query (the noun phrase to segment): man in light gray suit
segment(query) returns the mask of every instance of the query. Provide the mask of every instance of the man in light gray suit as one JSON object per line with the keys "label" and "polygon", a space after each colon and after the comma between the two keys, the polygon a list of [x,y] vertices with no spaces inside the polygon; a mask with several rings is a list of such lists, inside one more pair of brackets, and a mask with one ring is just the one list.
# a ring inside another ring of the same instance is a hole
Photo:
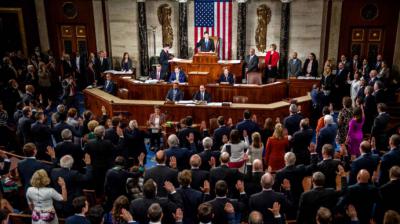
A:
{"label": "man in light gray suit", "polygon": [[248,55],[245,57],[244,70],[244,78],[246,78],[246,74],[250,72],[258,72],[258,66],[259,60],[257,55],[255,55],[255,49],[253,48],[251,48]]}
{"label": "man in light gray suit", "polygon": [[302,67],[302,62],[301,60],[297,58],[297,52],[293,52],[292,57],[289,61],[288,64],[288,76],[291,77],[297,77],[301,75]]}

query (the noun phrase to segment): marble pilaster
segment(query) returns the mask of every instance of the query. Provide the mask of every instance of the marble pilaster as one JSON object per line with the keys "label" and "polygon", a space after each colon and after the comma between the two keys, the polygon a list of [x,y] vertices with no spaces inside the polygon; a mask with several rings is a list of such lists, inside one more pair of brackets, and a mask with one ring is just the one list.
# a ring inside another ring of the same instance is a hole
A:
{"label": "marble pilaster", "polygon": [[145,1],[143,0],[138,0],[137,2],[138,14],[138,26],[140,46],[139,54],[140,60],[140,75],[143,76],[147,76],[149,72],[149,65],[148,44],[147,29],[146,12]]}
{"label": "marble pilaster", "polygon": [[179,40],[179,57],[182,58],[188,58],[188,17],[187,0],[179,0],[179,36],[178,34]]}
{"label": "marble pilaster", "polygon": [[281,78],[286,77],[287,75],[287,68],[289,49],[289,41],[290,19],[290,11],[291,5],[290,1],[285,0],[287,1],[282,1],[281,12],[281,21],[280,36],[279,53],[280,51],[279,71]]}
{"label": "marble pilaster", "polygon": [[247,5],[247,1],[245,0],[238,0],[238,12],[237,31],[237,59],[244,60],[246,52],[246,23]]}

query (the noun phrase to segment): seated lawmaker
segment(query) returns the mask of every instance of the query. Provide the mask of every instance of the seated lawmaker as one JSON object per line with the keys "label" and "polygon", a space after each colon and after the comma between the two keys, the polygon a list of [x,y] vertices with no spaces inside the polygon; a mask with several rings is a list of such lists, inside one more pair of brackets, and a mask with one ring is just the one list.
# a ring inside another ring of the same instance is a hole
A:
{"label": "seated lawmaker", "polygon": [[200,85],[199,91],[197,91],[193,97],[193,100],[196,101],[206,101],[207,103],[211,101],[211,96],[207,91],[206,93],[206,89],[204,85]]}
{"label": "seated lawmaker", "polygon": [[186,76],[183,71],[180,71],[182,70],[178,67],[175,67],[174,72],[172,72],[169,78],[169,82],[178,81],[180,82],[178,83],[182,83],[187,82]]}
{"label": "seated lawmaker", "polygon": [[203,33],[205,34],[204,35],[196,45],[196,48],[199,48],[200,46],[200,51],[203,52],[213,52],[215,51],[215,47],[214,42],[213,40],[209,38],[209,35],[207,31]]}
{"label": "seated lawmaker", "polygon": [[156,65],[156,70],[151,72],[149,76],[149,79],[152,80],[164,81],[165,79],[165,73],[162,72],[161,65],[159,64]]}
{"label": "seated lawmaker", "polygon": [[234,78],[233,74],[229,73],[229,71],[227,67],[225,67],[223,73],[222,75],[221,73],[220,79],[219,77],[218,83],[224,82],[228,82],[229,84],[233,85],[235,81],[234,82]]}
{"label": "seated lawmaker", "polygon": [[169,90],[165,99],[166,101],[170,101],[174,102],[178,101],[183,100],[184,93],[183,92],[179,90],[179,83],[178,81],[174,81],[173,84],[173,88]]}
{"label": "seated lawmaker", "polygon": [[103,90],[108,93],[114,95],[116,91],[116,87],[115,83],[111,80],[111,74],[109,73],[107,74],[106,75],[106,81],[103,87]]}

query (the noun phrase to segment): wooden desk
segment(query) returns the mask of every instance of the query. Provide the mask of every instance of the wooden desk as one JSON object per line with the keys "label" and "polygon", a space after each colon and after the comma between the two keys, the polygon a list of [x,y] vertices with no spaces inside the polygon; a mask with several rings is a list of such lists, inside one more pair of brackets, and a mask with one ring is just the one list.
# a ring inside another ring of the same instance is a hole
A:
{"label": "wooden desk", "polygon": [[171,72],[175,66],[179,66],[185,73],[185,74],[189,74],[191,72],[209,72],[206,82],[198,83],[199,84],[215,83],[219,78],[219,77],[223,72],[223,67],[228,67],[229,71],[234,74],[236,83],[241,83],[242,77],[242,69],[243,63],[239,60],[218,60],[216,54],[210,53],[199,53],[194,55],[193,60],[175,59],[171,62]]}
{"label": "wooden desk", "polygon": [[[211,94],[213,102],[232,102],[234,96],[248,96],[249,98],[248,103],[261,104],[270,103],[287,98],[287,84],[284,82],[277,82],[275,83],[260,85],[255,85],[239,84],[234,86],[228,85],[210,84],[206,85],[206,90]],[[154,84],[136,83],[129,77],[126,78],[118,76],[113,76],[112,78],[117,84],[118,88],[125,88],[129,90],[128,98],[138,100],[164,100],[169,89],[172,88],[172,84],[160,83]],[[185,84],[187,85],[180,85],[180,90],[184,91],[184,100],[191,100],[193,96],[199,89],[199,85]]]}
{"label": "wooden desk", "polygon": [[[130,119],[136,119],[140,125],[145,125],[150,115],[154,110],[154,105],[160,106],[161,111],[167,115],[167,121],[176,121],[189,115],[193,117],[195,123],[199,123],[204,120],[207,121],[211,118],[216,118],[221,115],[223,115],[227,118],[231,117],[235,123],[243,119],[243,111],[247,109],[257,116],[259,125],[262,125],[264,121],[267,117],[275,118],[280,116],[281,120],[289,114],[289,103],[285,101],[280,101],[268,104],[231,104],[231,106],[222,106],[194,105],[190,106],[184,105],[166,104],[162,101],[136,100],[124,100],[95,88],[93,89],[85,89],[84,92],[86,108],[97,114],[101,114],[101,106],[105,106],[106,109],[111,116],[117,115],[117,112],[128,112],[127,117]],[[295,98],[302,109],[302,114],[309,117],[310,111],[311,100],[309,96],[304,96]]]}
{"label": "wooden desk", "polygon": [[320,85],[320,79],[289,79],[289,84],[290,88],[288,90],[288,96],[289,98],[293,98],[299,96],[305,95],[312,90],[312,86],[315,84]]}

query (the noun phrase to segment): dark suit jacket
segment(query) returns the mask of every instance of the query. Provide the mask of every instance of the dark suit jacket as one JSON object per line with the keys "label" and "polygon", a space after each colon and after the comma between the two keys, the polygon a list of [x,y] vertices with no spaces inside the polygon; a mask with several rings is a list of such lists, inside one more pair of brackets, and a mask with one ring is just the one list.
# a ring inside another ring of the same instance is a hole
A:
{"label": "dark suit jacket", "polygon": [[341,161],[340,160],[332,159],[327,159],[319,162],[317,166],[317,170],[321,172],[325,175],[325,187],[336,189],[336,178],[338,170],[338,166],[341,165]]}
{"label": "dark suit jacket", "polygon": [[65,224],[90,224],[90,221],[85,217],[80,216],[76,215],[73,215],[69,217],[65,220]]}
{"label": "dark suit jacket", "polygon": [[[162,223],[176,223],[171,213],[175,213],[177,208],[183,208],[182,204],[182,200],[179,193],[170,194],[166,195],[168,197],[141,198],[133,200],[130,205],[130,212],[137,222],[142,223],[150,223],[147,214],[148,208],[154,203],[159,203],[162,209],[163,213]],[[162,190],[159,188],[163,188],[163,185],[157,185],[157,191]]]}
{"label": "dark suit jacket", "polygon": [[379,89],[378,91],[374,92],[375,100],[376,104],[381,103],[386,103],[387,101],[387,97],[386,93],[384,89]]}
{"label": "dark suit jacket", "polygon": [[254,172],[251,170],[251,166],[248,166],[248,170],[249,170],[244,177],[245,185],[245,190],[246,194],[250,196],[256,193],[258,193],[262,190],[261,183],[260,185],[261,178],[264,173],[265,172]]}
{"label": "dark suit jacket", "polygon": [[316,223],[315,219],[317,211],[321,206],[325,207],[333,211],[338,200],[338,194],[335,190],[331,188],[326,188],[318,187],[306,192],[301,195],[299,203],[299,207],[297,219],[297,224],[314,224]]}
{"label": "dark suit jacket", "polygon": [[223,135],[225,135],[229,138],[230,133],[231,129],[231,128],[225,125],[223,125],[214,130],[213,137],[213,150],[220,150],[220,147],[223,145],[222,140]]}
{"label": "dark suit jacket", "polygon": [[184,93],[178,89],[177,90],[176,96],[174,101],[173,99],[173,89],[171,89],[173,88],[169,89],[166,96],[166,100],[172,101],[176,102],[175,101],[178,101],[183,100],[184,96]]}
{"label": "dark suit jacket", "polygon": [[[180,71],[179,74],[179,80],[176,81],[179,81],[179,83],[183,83],[188,81],[187,80],[185,73],[182,71]],[[176,73],[175,72],[171,72],[168,82],[172,82],[176,80]]]}
{"label": "dark suit jacket", "polygon": [[23,143],[26,143],[31,141],[32,139],[31,130],[31,126],[33,123],[35,121],[30,118],[23,116],[18,121],[17,132],[23,141]]}
{"label": "dark suit jacket", "polygon": [[180,142],[180,146],[183,147],[190,148],[190,145],[187,139],[185,138],[191,133],[195,134],[194,135],[194,143],[196,143],[196,144],[200,141],[201,141],[203,136],[202,135],[199,130],[190,126],[191,127],[187,127],[180,130],[177,134],[178,137]]}
{"label": "dark suit jacket", "polygon": [[58,143],[62,141],[61,133],[64,129],[68,129],[72,132],[73,136],[77,137],[81,137],[81,129],[77,129],[74,127],[68,124],[64,121],[61,121],[55,125],[51,131],[56,142],[57,143]]}
{"label": "dark suit jacket", "polygon": [[174,156],[176,158],[177,162],[177,167],[179,171],[182,171],[184,169],[188,169],[189,167],[189,162],[190,156],[195,152],[188,150],[190,149],[184,148],[172,147],[165,150],[165,153],[167,157],[167,164],[169,164],[170,157]]}
{"label": "dark suit jacket", "polygon": [[250,61],[250,55],[248,55],[245,57],[245,61],[244,66],[248,68],[248,71],[246,72],[256,72],[258,71],[258,67],[259,59],[257,55],[254,55],[252,59]]}
{"label": "dark suit jacket", "polygon": [[37,170],[44,169],[46,170],[48,174],[51,172],[52,166],[41,162],[37,160],[34,158],[27,158],[18,162],[17,168],[21,181],[21,182],[24,187],[26,192],[27,189],[30,185],[30,181],[32,176]]}
{"label": "dark suit jacket", "polygon": [[288,135],[292,135],[297,131],[300,129],[300,125],[299,125],[302,118],[304,118],[299,114],[298,113],[290,115],[284,119],[283,123],[285,127],[288,131]]}
{"label": "dark suit jacket", "polygon": [[136,172],[136,173],[127,171],[118,166],[115,166],[107,171],[105,178],[104,191],[107,197],[107,201],[111,203],[113,203],[116,198],[122,195],[127,195],[126,185],[128,177],[129,178],[140,177],[140,173]]}
{"label": "dark suit jacket", "polygon": [[183,204],[183,208],[185,209],[185,213],[183,216],[183,223],[188,224],[193,224],[198,223],[197,216],[197,209],[200,204],[210,199],[210,195],[208,194],[204,194],[200,191],[189,187],[181,187],[176,190],[179,195],[181,196]]}
{"label": "dark suit jacket", "polygon": [[[314,59],[313,62],[310,75],[314,77],[317,77],[318,75],[318,61]],[[304,63],[303,68],[303,75],[306,75],[307,73],[307,69],[308,65],[310,62],[311,61],[307,58]]]}
{"label": "dark suit jacket", "polygon": [[210,188],[212,189],[211,193],[215,187],[216,182],[220,180],[224,180],[227,183],[229,191],[228,192],[229,195],[236,195],[234,194],[238,191],[234,188],[238,179],[239,180],[243,179],[243,174],[242,174],[235,168],[230,168],[226,165],[221,165],[221,166],[213,168],[210,171]]}
{"label": "dark suit jacket", "polygon": [[391,167],[395,165],[399,165],[400,167],[400,150],[397,146],[397,148],[392,149],[388,152],[382,156],[381,161],[380,171],[379,184],[383,185],[389,181],[389,171]]}
{"label": "dark suit jacket", "polygon": [[200,46],[200,51],[203,52],[208,52],[212,51],[213,52],[215,51],[215,47],[213,39],[209,39],[208,41],[208,45],[206,45],[205,38],[203,38],[196,44],[196,48],[199,48]]}
{"label": "dark suit jacket", "polygon": [[192,188],[196,190],[201,190],[200,186],[201,187],[203,187],[204,183],[205,180],[209,180],[209,171],[198,169],[191,169],[192,177],[192,181],[190,185],[191,187]]}
{"label": "dark suit jacket", "polygon": [[166,191],[163,186],[165,181],[169,181],[173,183],[176,188],[178,185],[177,177],[178,173],[178,171],[170,168],[164,165],[158,165],[156,166],[151,168],[147,170],[146,171],[144,177],[144,182],[151,178],[152,180],[156,182],[158,187],[157,190],[157,195],[160,197],[164,197],[168,195]]}
{"label": "dark suit jacket", "polygon": [[163,50],[162,49],[160,53],[160,57],[159,61],[161,65],[161,72],[165,75],[167,75],[169,66],[169,62],[168,61],[171,57],[171,55],[167,52],[166,52]]}
{"label": "dark suit jacket", "polygon": [[214,157],[217,163],[219,160],[220,152],[219,150],[213,151],[209,150],[205,150],[200,153],[199,152],[199,157],[200,155],[202,161],[201,164],[200,169],[207,171],[209,171],[211,168],[209,164],[211,157]]}
{"label": "dark suit jacket", "polygon": [[[149,76],[151,79],[157,79],[157,71],[152,71]],[[164,72],[160,71],[160,79],[158,80],[166,80],[166,74]]]}
{"label": "dark suit jacket", "polygon": [[378,138],[383,135],[385,135],[386,137],[385,131],[387,130],[385,130],[390,120],[390,116],[387,112],[380,114],[375,118],[371,131],[371,135],[374,137]]}
{"label": "dark suit jacket", "polygon": [[57,162],[59,162],[61,158],[62,157],[68,154],[72,156],[74,160],[74,163],[72,169],[76,170],[81,171],[84,166],[84,164],[82,160],[84,155],[83,150],[82,150],[80,145],[75,144],[71,141],[62,141],[56,145],[55,150]]}
{"label": "dark suit jacket", "polygon": [[226,78],[224,74],[221,74],[219,79],[218,82],[219,83],[223,82],[227,82],[232,85],[235,83],[235,79],[233,75],[234,74],[229,73],[227,77]]}
{"label": "dark suit jacket", "polygon": [[361,155],[352,162],[351,165],[349,180],[349,184],[351,185],[356,183],[357,181],[357,176],[358,172],[362,169],[366,169],[370,174],[372,176],[374,171],[376,170],[380,160],[379,156],[370,153],[366,153],[366,154]]}
{"label": "dark suit jacket", "polygon": [[268,208],[272,208],[274,202],[278,202],[280,205],[280,212],[283,218],[286,211],[290,203],[288,201],[285,195],[281,193],[278,193],[272,190],[264,190],[260,192],[251,196],[249,200],[249,210],[251,211],[255,211],[253,210],[260,212],[263,216],[264,223],[274,223],[274,217],[272,213],[268,210]]}
{"label": "dark suit jacket", "polygon": [[322,146],[325,144],[330,144],[334,146],[336,145],[335,141],[337,129],[337,125],[335,124],[330,124],[321,129],[317,138],[317,147],[316,149],[319,155],[321,155]]}
{"label": "dark suit jacket", "polygon": [[[247,194],[241,194],[239,200],[237,201],[230,198],[224,197],[226,198],[216,198],[208,202],[212,205],[214,216],[212,222],[212,223],[225,224],[229,223],[229,220],[224,209],[226,203],[229,202],[233,205],[236,214],[237,213],[244,213],[245,207],[247,203],[248,199],[246,195]],[[242,215],[243,219],[244,215]]]}
{"label": "dark suit jacket", "polygon": [[118,134],[117,133],[116,127],[112,127],[108,128],[105,132],[105,136],[104,139],[106,139],[110,141],[111,141],[111,142],[114,146],[118,145],[120,138]]}
{"label": "dark suit jacket", "polygon": [[400,198],[400,190],[399,192],[400,186],[400,179],[396,180],[393,180],[380,187],[381,205],[383,211],[392,210],[396,210],[394,211],[400,212],[400,202],[399,204]]}
{"label": "dark suit jacket", "polygon": [[290,143],[292,150],[292,152],[295,153],[296,157],[296,164],[303,164],[308,165],[310,162],[310,154],[308,148],[312,140],[313,136],[313,130],[311,129],[303,129],[305,130],[300,130],[294,133],[291,140],[290,139]]}
{"label": "dark suit jacket", "polygon": [[107,86],[107,82],[109,81],[106,80],[103,87],[103,90],[108,93],[114,95],[116,92],[116,86],[114,82],[110,80],[109,82],[110,82]]}
{"label": "dark suit jacket", "polygon": [[[236,124],[236,129],[238,129],[242,139],[243,139],[243,130],[245,130],[247,131],[247,135],[250,136],[255,132],[260,132],[260,128],[258,124],[250,120],[246,119],[245,119]],[[251,144],[251,136],[249,139]]]}
{"label": "dark suit jacket", "polygon": [[96,69],[98,73],[104,73],[102,72],[106,71],[110,69],[110,64],[108,58],[103,58],[103,62],[101,62],[100,58],[96,58],[95,63]]}
{"label": "dark suit jacket", "polygon": [[146,137],[146,133],[144,131],[137,128],[133,129],[133,130],[129,128],[125,128],[123,132],[124,137],[120,142],[118,146],[117,154],[122,156],[126,158],[126,159],[131,158],[132,158],[136,161],[138,157],[141,153],[147,154],[146,147],[145,148],[144,138]]}
{"label": "dark suit jacket", "polygon": [[94,174],[97,178],[96,170],[100,170],[104,171],[104,175],[109,168],[111,168],[113,161],[113,152],[114,148],[111,142],[107,140],[97,139],[93,139],[95,140],[90,140],[86,145],[84,151],[90,155],[92,163]]}
{"label": "dark suit jacket", "polygon": [[36,157],[40,160],[44,160],[51,161],[50,155],[49,157],[46,152],[47,150],[47,146],[51,146],[53,145],[51,139],[51,132],[50,128],[46,125],[39,122],[36,122],[32,124],[31,129],[32,140],[35,144],[37,148],[38,151]]}
{"label": "dark suit jacket", "polygon": [[297,58],[295,62],[294,59],[290,59],[288,62],[288,76],[294,76],[296,77],[301,75],[302,69],[302,62],[301,60]]}
{"label": "dark suit jacket", "polygon": [[[194,94],[193,99],[195,101],[200,101],[202,100],[201,96],[201,92],[199,91],[198,91]],[[204,101],[208,102],[206,103],[211,102],[211,97],[210,93],[206,92],[204,92]]]}

